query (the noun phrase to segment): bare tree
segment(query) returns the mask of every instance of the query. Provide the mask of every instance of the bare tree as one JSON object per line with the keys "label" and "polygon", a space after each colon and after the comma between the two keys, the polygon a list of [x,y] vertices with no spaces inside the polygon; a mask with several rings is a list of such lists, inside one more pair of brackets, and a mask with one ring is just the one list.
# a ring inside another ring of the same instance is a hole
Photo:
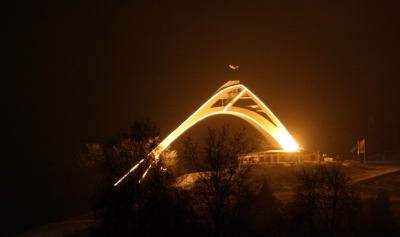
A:
{"label": "bare tree", "polygon": [[163,167],[163,170],[173,176],[177,176],[180,172],[180,165],[181,165],[179,161],[177,151],[175,150],[171,150],[170,147],[167,147],[160,155],[160,160]]}
{"label": "bare tree", "polygon": [[300,167],[297,175],[298,183],[295,187],[293,201],[289,203],[286,210],[286,214],[289,219],[289,223],[286,229],[289,236],[293,234],[307,236],[311,235],[318,236],[343,236],[350,235],[353,231],[360,205],[360,199],[358,193],[353,187],[349,176],[341,165],[335,164],[319,164],[315,165],[305,165]]}
{"label": "bare tree", "polygon": [[368,200],[367,205],[366,220],[364,228],[363,228],[365,235],[374,236],[399,236],[400,233],[398,227],[399,227],[395,213],[390,205],[390,200],[388,194],[382,189],[377,193],[375,198]]}
{"label": "bare tree", "polygon": [[[135,121],[128,131],[120,134],[115,138],[103,145],[97,144],[87,144],[86,149],[80,156],[80,163],[84,165],[98,167],[103,177],[103,184],[93,199],[93,211],[95,215],[95,227],[92,232],[92,236],[168,236],[169,232],[179,230],[176,222],[180,218],[171,218],[178,213],[174,208],[175,203],[170,194],[168,188],[168,180],[162,168],[162,163],[153,164],[146,177],[140,183],[138,182],[146,171],[149,166],[145,162],[115,187],[114,183],[121,177],[134,165],[147,156],[158,145],[159,141],[158,137],[159,129],[154,123],[147,119],[140,119]],[[169,158],[174,158],[170,153]]]}
{"label": "bare tree", "polygon": [[190,196],[188,205],[197,218],[196,218],[207,236],[236,236],[242,234],[246,227],[250,219],[250,211],[252,206],[255,202],[260,186],[255,185],[250,178],[250,164],[244,164],[240,157],[242,157],[255,149],[252,139],[246,138],[245,128],[235,132],[230,131],[229,126],[225,125],[219,131],[209,128],[207,136],[203,139],[204,145],[200,150],[197,142],[193,142],[191,138],[187,138],[184,142],[185,149],[184,156],[193,167],[196,173],[196,180],[189,190],[181,190]]}

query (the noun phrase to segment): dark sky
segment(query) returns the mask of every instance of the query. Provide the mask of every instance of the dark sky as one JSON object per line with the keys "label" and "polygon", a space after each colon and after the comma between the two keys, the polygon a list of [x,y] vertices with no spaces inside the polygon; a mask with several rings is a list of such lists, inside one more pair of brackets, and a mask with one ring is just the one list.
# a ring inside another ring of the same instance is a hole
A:
{"label": "dark sky", "polygon": [[[229,80],[239,80],[262,100],[281,121],[299,144],[310,150],[319,150],[331,156],[351,157],[350,149],[358,139],[366,138],[366,151],[373,154],[395,148],[400,144],[400,7],[399,1],[287,1],[178,1],[117,1],[82,1],[40,1],[24,4],[20,2],[2,7],[2,40],[1,101],[0,186],[0,218],[1,234],[56,220],[62,220],[89,210],[88,199],[94,177],[76,168],[74,157],[82,145],[88,142],[102,142],[118,131],[127,127],[134,118],[147,115],[158,123],[164,137],[171,132],[200,106],[223,84]],[[210,119],[188,131],[195,133],[217,120]],[[230,70],[228,64],[240,65],[238,70]],[[216,122],[227,121],[238,121],[223,117]]]}

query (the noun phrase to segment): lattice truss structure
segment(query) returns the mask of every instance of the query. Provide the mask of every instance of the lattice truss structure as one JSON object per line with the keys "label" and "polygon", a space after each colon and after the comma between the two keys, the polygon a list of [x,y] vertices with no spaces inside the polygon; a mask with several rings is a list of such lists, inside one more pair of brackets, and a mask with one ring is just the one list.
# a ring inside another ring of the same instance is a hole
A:
{"label": "lattice truss structure", "polygon": [[[185,121],[162,141],[151,153],[147,158],[144,158],[138,163],[119,180],[115,184],[115,186],[125,178],[147,159],[153,159],[153,162],[158,162],[159,156],[172,142],[193,125],[202,120],[210,116],[223,114],[234,115],[246,121],[255,128],[269,141],[272,146],[283,151],[294,151],[298,150],[298,145],[283,125],[261,100],[257,98],[254,94],[237,80],[233,81],[229,81],[220,87],[209,100],[205,103]],[[151,167],[151,164],[145,172],[142,177],[143,178]]]}

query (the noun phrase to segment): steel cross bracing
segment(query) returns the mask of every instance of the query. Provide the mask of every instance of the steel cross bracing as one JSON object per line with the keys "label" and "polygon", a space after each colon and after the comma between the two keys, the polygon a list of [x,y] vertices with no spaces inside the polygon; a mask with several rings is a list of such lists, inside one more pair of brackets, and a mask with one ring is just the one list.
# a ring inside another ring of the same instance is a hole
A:
{"label": "steel cross bracing", "polygon": [[[150,153],[148,157],[143,159],[138,163],[119,180],[113,185],[117,185],[147,159],[153,159],[153,162],[157,162],[160,154],[165,149],[179,136],[196,123],[210,116],[223,114],[234,115],[246,121],[255,128],[270,142],[272,146],[284,151],[295,151],[299,148],[297,144],[283,125],[273,113],[268,109],[266,105],[249,90],[237,80],[235,81],[229,81],[219,88],[209,100],[207,101],[195,112],[170,134]],[[151,166],[151,164],[142,176],[142,178],[146,175]]]}

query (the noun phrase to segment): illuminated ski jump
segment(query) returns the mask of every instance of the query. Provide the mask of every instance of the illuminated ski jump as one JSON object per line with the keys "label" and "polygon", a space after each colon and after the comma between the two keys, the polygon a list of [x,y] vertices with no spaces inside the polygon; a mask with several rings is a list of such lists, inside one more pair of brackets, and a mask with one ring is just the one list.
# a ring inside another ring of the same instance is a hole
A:
{"label": "illuminated ski jump", "polygon": [[[237,80],[233,81],[229,81],[219,88],[209,100],[205,103],[194,113],[176,129],[161,142],[151,153],[148,158],[144,158],[119,180],[114,185],[115,187],[119,183],[142,163],[147,159],[153,159],[157,161],[160,154],[165,149],[179,136],[196,123],[210,116],[222,114],[234,115],[246,121],[254,127],[269,141],[272,146],[278,150],[287,151],[296,151],[299,147],[283,125],[271,111],[266,107],[262,101],[258,99],[255,95]],[[151,164],[143,175],[142,178],[146,175],[151,166]]]}

